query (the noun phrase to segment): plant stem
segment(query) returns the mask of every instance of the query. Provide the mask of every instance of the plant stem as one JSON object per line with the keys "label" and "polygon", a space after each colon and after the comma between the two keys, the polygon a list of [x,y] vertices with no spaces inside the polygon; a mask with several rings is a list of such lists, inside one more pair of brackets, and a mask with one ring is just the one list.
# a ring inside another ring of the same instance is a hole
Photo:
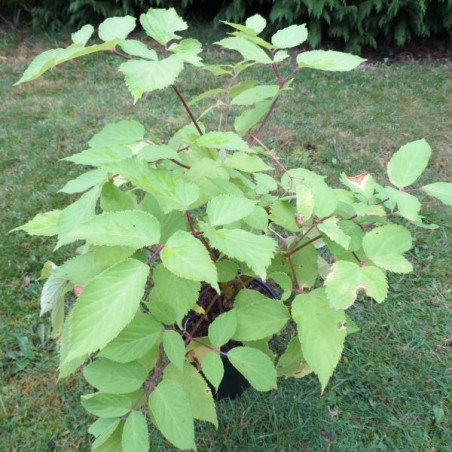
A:
{"label": "plant stem", "polygon": [[[219,354],[223,356],[225,356],[228,354],[226,353],[200,341],[195,338],[191,338],[190,341],[193,342],[197,343]],[[184,337],[185,336],[189,336],[189,333],[185,332],[183,332]]]}
{"label": "plant stem", "polygon": [[252,137],[257,143],[263,147],[263,148],[269,155],[277,164],[282,170],[285,173],[287,173],[287,169],[285,167],[280,161],[276,155],[260,140],[254,135],[251,135],[251,139]]}
{"label": "plant stem", "polygon": [[219,297],[221,295],[217,294],[212,298],[212,299],[207,308],[206,308],[204,313],[197,322],[190,333],[189,332],[185,343],[185,345],[189,345],[188,344],[192,339],[199,327],[206,318],[209,312],[212,308]]}
{"label": "plant stem", "polygon": [[294,292],[297,293],[301,292],[300,291],[299,283],[298,280],[293,263],[290,255],[286,255],[287,258],[291,269],[291,271],[295,286]]}
{"label": "plant stem", "polygon": [[161,251],[164,247],[164,246],[165,245],[159,244],[157,248],[150,257],[146,260],[146,264],[148,265],[159,255]]}
{"label": "plant stem", "polygon": [[276,97],[270,106],[268,111],[258,129],[255,134],[251,135],[252,140],[249,144],[250,147],[253,147],[257,139],[262,132],[272,113],[274,109],[278,99],[278,97]]}
{"label": "plant stem", "polygon": [[199,135],[203,135],[202,131],[196,119],[190,109],[188,105],[178,89],[174,83],[172,86],[174,90],[182,104],[183,104],[184,108],[192,121],[199,134]]}
{"label": "plant stem", "polygon": [[171,161],[177,165],[182,167],[186,169],[190,169],[190,166],[186,165],[181,162],[178,161],[174,159],[170,159],[170,161]]}
{"label": "plant stem", "polygon": [[289,258],[290,256],[296,252],[312,243],[317,240],[321,238],[321,235],[319,235],[315,237],[306,242],[299,246],[294,249],[289,250],[285,255]]}

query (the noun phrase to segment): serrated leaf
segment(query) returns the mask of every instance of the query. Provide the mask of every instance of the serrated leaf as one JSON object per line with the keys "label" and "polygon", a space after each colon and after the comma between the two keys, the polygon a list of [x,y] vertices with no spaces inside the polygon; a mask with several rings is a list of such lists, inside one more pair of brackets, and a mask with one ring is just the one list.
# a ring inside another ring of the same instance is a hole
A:
{"label": "serrated leaf", "polygon": [[104,41],[109,41],[114,40],[125,39],[128,35],[131,32],[135,29],[135,25],[136,19],[131,16],[125,16],[121,17],[112,17],[108,18],[99,25],[98,32],[99,38]]}
{"label": "serrated leaf", "polygon": [[84,286],[91,279],[102,271],[103,269],[94,267],[94,257],[92,251],[84,254],[78,255],[66,261],[62,265],[55,269],[55,275],[72,282],[72,283]]}
{"label": "serrated leaf", "polygon": [[313,51],[308,51],[298,54],[297,59],[298,66],[301,68],[305,67],[319,70],[332,71],[350,71],[358,66],[366,60],[358,56],[346,53],[329,50],[326,51],[322,50],[311,50]]}
{"label": "serrated leaf", "polygon": [[273,35],[271,40],[273,45],[278,48],[286,49],[295,47],[305,42],[308,36],[308,31],[305,24],[301,25],[292,25],[286,28],[279,30]]}
{"label": "serrated leaf", "polygon": [[328,303],[324,289],[317,289],[307,294],[297,295],[292,304],[292,317],[297,324],[303,355],[307,363],[318,376],[322,387],[323,392],[341,356],[344,344],[346,333],[346,319],[344,311],[331,308]]}
{"label": "serrated leaf", "polygon": [[429,195],[434,197],[438,199],[445,204],[451,206],[452,204],[452,183],[440,182],[429,184],[422,187],[420,189]]}
{"label": "serrated leaf", "polygon": [[401,255],[410,250],[412,246],[412,240],[410,232],[405,227],[398,225],[383,225],[372,230],[366,233],[363,239],[363,249],[367,257],[373,261],[376,265],[393,272],[398,273],[408,273],[412,271],[412,264]]}
{"label": "serrated leaf", "polygon": [[296,189],[296,200],[297,212],[302,215],[303,223],[310,219],[314,209],[314,196],[311,190],[306,186],[302,184],[297,184]]}
{"label": "serrated leaf", "polygon": [[188,27],[186,22],[179,16],[174,8],[164,9],[151,8],[147,13],[140,16],[140,22],[147,34],[162,45],[164,45],[168,42],[174,39],[180,39],[179,35],[174,32],[186,30]]}
{"label": "serrated leaf", "polygon": [[236,331],[237,327],[237,317],[236,310],[233,309],[227,312],[221,314],[209,325],[208,332],[209,339],[215,347],[220,347],[228,342],[233,336]]}
{"label": "serrated leaf", "polygon": [[202,100],[215,96],[219,94],[222,94],[226,92],[226,90],[221,88],[217,88],[215,89],[207,90],[189,101],[188,104],[190,106]]}
{"label": "serrated leaf", "polygon": [[178,43],[174,43],[170,45],[169,50],[174,53],[174,55],[181,59],[183,62],[191,64],[197,67],[203,66],[201,57],[197,55],[202,51],[202,45],[198,40],[194,39],[184,39]]}
{"label": "serrated leaf", "polygon": [[388,176],[392,184],[396,186],[400,189],[410,185],[415,182],[425,169],[428,163],[431,153],[431,148],[425,139],[409,142],[403,146],[393,155],[388,163],[387,168]]}
{"label": "serrated leaf", "polygon": [[169,441],[175,446],[181,449],[195,449],[194,436],[194,424],[189,402],[184,390],[178,383],[168,380],[162,380],[151,394],[149,400],[149,409],[155,421],[157,427],[163,435]]}
{"label": "serrated leaf", "polygon": [[58,191],[64,193],[71,194],[83,192],[92,187],[106,181],[107,177],[107,172],[102,169],[94,169],[81,174],[81,175],[74,179],[66,183],[64,187]]}
{"label": "serrated leaf", "polygon": [[255,61],[256,62],[266,64],[271,64],[272,62],[270,58],[264,50],[263,50],[257,45],[247,40],[240,37],[235,36],[233,37],[225,38],[218,42],[215,43],[226,49],[235,50],[240,53],[245,60]]}
{"label": "serrated leaf", "polygon": [[158,243],[160,239],[160,225],[154,216],[145,212],[134,210],[132,211],[109,212],[97,215],[75,227],[60,240],[58,244],[60,246],[78,240],[85,240],[91,244],[97,245],[118,246],[126,246],[136,249]]}
{"label": "serrated leaf", "polygon": [[94,27],[92,25],[89,24],[85,25],[80,29],[76,32],[71,34],[71,38],[74,44],[82,44],[80,45],[85,46],[87,42],[90,38],[92,35],[94,31]]}
{"label": "serrated leaf", "polygon": [[212,261],[207,250],[201,242],[189,233],[184,231],[176,231],[168,240],[160,255],[163,264],[166,268],[177,276],[194,281],[206,281],[219,292],[216,267]]}
{"label": "serrated leaf", "polygon": [[165,353],[170,361],[181,371],[182,371],[184,365],[185,357],[185,345],[183,340],[180,334],[173,330],[165,330],[163,336],[163,346]]}
{"label": "serrated leaf", "polygon": [[134,259],[129,259],[102,272],[88,283],[79,296],[70,316],[69,333],[69,350],[65,360],[65,363],[86,354],[92,353],[102,348],[115,338],[126,325],[133,319],[142,297],[149,270],[148,266]]}
{"label": "serrated leaf", "polygon": [[278,378],[283,376],[286,378],[302,378],[312,372],[312,369],[307,364],[302,353],[300,341],[298,337],[293,337],[290,341],[285,351],[280,357],[276,367]]}
{"label": "serrated leaf", "polygon": [[203,230],[211,245],[212,246],[228,256],[242,261],[249,265],[254,272],[264,279],[266,273],[266,269],[269,265],[277,247],[277,243],[271,238],[265,235],[258,235],[239,229],[228,229],[216,230],[206,225]]}
{"label": "serrated leaf", "polygon": [[256,104],[266,99],[275,97],[279,91],[279,85],[259,85],[241,92],[241,93],[232,99],[231,105],[241,105],[245,106],[252,105]]}
{"label": "serrated leaf", "polygon": [[242,135],[246,134],[249,130],[261,120],[266,113],[270,107],[272,102],[271,100],[266,100],[256,104],[254,108],[245,111],[235,118],[234,123],[234,127],[237,132]]}
{"label": "serrated leaf", "polygon": [[[298,282],[301,289],[311,288],[314,285],[318,275],[318,263],[317,259],[318,255],[314,244],[309,245],[304,247],[290,256]],[[308,240],[306,239],[299,243],[302,245]]]}
{"label": "serrated leaf", "polygon": [[396,203],[401,215],[405,218],[411,221],[415,221],[418,216],[419,212],[421,208],[421,204],[419,200],[414,196],[408,193],[395,189],[391,187],[385,187],[385,190],[391,201]]}
{"label": "serrated leaf", "polygon": [[23,231],[31,235],[52,236],[57,234],[57,225],[58,219],[61,213],[61,210],[54,210],[43,213],[39,213],[31,220],[23,225],[22,225],[11,230],[10,232],[19,231]]}
{"label": "serrated leaf", "polygon": [[174,210],[186,211],[199,199],[200,195],[200,191],[197,185],[193,183],[187,182],[180,178],[175,184],[174,194],[162,203],[161,202],[161,207],[164,213],[166,214]]}
{"label": "serrated leaf", "polygon": [[339,218],[335,217],[330,217],[317,225],[318,230],[325,234],[332,240],[340,245],[347,250],[349,246],[351,239],[339,226]]}
{"label": "serrated leaf", "polygon": [[268,229],[269,219],[267,212],[263,207],[259,206],[255,206],[252,212],[242,220],[252,228],[260,231],[267,232]]}
{"label": "serrated leaf", "polygon": [[137,362],[120,363],[104,359],[98,359],[84,368],[83,373],[85,379],[90,384],[100,391],[113,394],[126,394],[140,389],[147,376],[147,370]]}
{"label": "serrated leaf", "polygon": [[207,203],[207,215],[211,226],[216,226],[228,224],[239,220],[251,214],[254,209],[256,202],[244,197],[229,195],[218,195]]}
{"label": "serrated leaf", "polygon": [[251,155],[244,152],[235,152],[234,154],[228,155],[224,162],[225,166],[249,173],[254,172],[265,171],[273,169],[265,163],[261,158],[256,155]]}
{"label": "serrated leaf", "polygon": [[261,15],[257,14],[256,14],[246,19],[245,23],[246,27],[250,28],[256,32],[258,34],[262,32],[266,26],[266,19],[264,19]]}
{"label": "serrated leaf", "polygon": [[178,157],[177,151],[167,145],[147,145],[142,148],[138,153],[137,158],[144,160],[148,162],[154,162],[163,159],[177,159]]}
{"label": "serrated leaf", "polygon": [[144,126],[136,120],[123,120],[114,123],[108,124],[99,132],[93,136],[88,143],[90,147],[95,148],[102,149],[131,144],[143,139],[145,132]]}
{"label": "serrated leaf", "polygon": [[96,437],[96,438],[92,445],[92,451],[99,447],[107,441],[116,429],[120,422],[120,418],[100,418],[92,424],[88,430],[88,432]]}
{"label": "serrated leaf", "polygon": [[100,203],[101,208],[103,212],[126,211],[130,211],[135,209],[136,205],[136,201],[131,194],[123,191],[119,188],[115,186],[112,180],[103,185],[101,194]]}
{"label": "serrated leaf", "polygon": [[241,150],[245,151],[249,149],[249,147],[245,141],[239,136],[233,132],[219,132],[216,131],[212,132],[208,132],[196,139],[196,144],[203,147],[218,149],[237,150]]}
{"label": "serrated leaf", "polygon": [[217,261],[215,264],[217,269],[218,275],[218,282],[227,282],[231,281],[235,279],[238,273],[238,267],[239,267],[237,263],[231,260],[225,259],[226,260]]}
{"label": "serrated leaf", "polygon": [[93,258],[94,256],[93,265],[96,268],[105,268],[116,264],[125,260],[130,257],[136,252],[135,248],[128,247],[122,246],[94,246],[93,249]]}
{"label": "serrated leaf", "polygon": [[201,364],[203,373],[215,389],[217,391],[220,384],[224,376],[224,367],[223,362],[219,354],[213,351],[209,351],[203,356]]}
{"label": "serrated leaf", "polygon": [[122,438],[121,442],[123,451],[134,452],[149,452],[149,435],[148,428],[145,416],[140,411],[132,411],[128,416],[125,422],[122,434]]}
{"label": "serrated leaf", "polygon": [[124,424],[120,422],[116,428],[105,441],[102,441],[101,444],[96,444],[96,447],[94,448],[95,441],[91,447],[93,452],[102,452],[121,451],[121,443],[123,427]]}
{"label": "serrated leaf", "polygon": [[142,357],[159,342],[163,331],[163,327],[160,322],[156,321],[151,315],[138,313],[112,341],[108,343],[98,355],[120,363],[125,363],[136,360]]}
{"label": "serrated leaf", "polygon": [[119,45],[123,51],[132,56],[134,56],[149,59],[154,61],[158,59],[157,54],[154,49],[150,49],[142,42],[137,40],[133,40],[129,39],[130,40],[120,40]]}
{"label": "serrated leaf", "polygon": [[103,167],[109,164],[121,161],[132,156],[132,152],[131,149],[125,146],[117,146],[107,149],[88,149],[81,152],[65,158],[62,160],[70,161],[80,165],[87,165],[99,167]]}
{"label": "serrated leaf", "polygon": [[385,274],[382,270],[377,267],[367,265],[361,268],[361,288],[364,289],[367,295],[375,300],[376,302],[381,303],[386,299],[388,292],[388,284],[387,279]]}
{"label": "serrated leaf", "polygon": [[286,324],[290,316],[286,307],[278,300],[272,300],[264,297],[260,299],[235,308],[237,319],[237,327],[232,339],[239,341],[254,341],[270,337],[274,334],[278,333]]}
{"label": "serrated leaf", "polygon": [[274,202],[271,206],[271,212],[269,216],[269,219],[278,225],[289,231],[293,232],[297,232],[300,230],[299,226],[295,223],[296,210],[293,205],[286,201],[281,201],[279,200]]}
{"label": "serrated leaf", "polygon": [[174,54],[164,59],[158,61],[130,60],[120,65],[119,70],[124,74],[126,85],[133,96],[135,103],[146,92],[150,92],[168,87],[174,83],[183,68],[183,61]]}
{"label": "serrated leaf", "polygon": [[56,59],[58,55],[62,49],[52,49],[43,52],[35,57],[29,65],[24,72],[22,76],[14,85],[15,86],[20,84],[24,82],[31,81],[41,76],[45,72],[49,69],[55,65]]}
{"label": "serrated leaf", "polygon": [[101,418],[111,418],[125,415],[131,409],[132,402],[126,395],[111,394],[98,392],[93,394],[81,395],[81,403],[85,410],[94,415]]}
{"label": "serrated leaf", "polygon": [[208,386],[205,380],[200,374],[196,368],[186,361],[181,371],[174,366],[168,366],[164,374],[165,381],[173,381],[179,384],[184,390],[191,408],[191,412],[194,418],[200,420],[210,422],[216,427],[218,427],[218,422],[211,390]]}
{"label": "serrated leaf", "polygon": [[259,350],[245,346],[243,347],[235,347],[228,352],[227,356],[232,365],[243,375],[256,390],[261,391],[266,391],[277,388],[276,378],[277,378],[276,370],[271,360],[266,354]]}
{"label": "serrated leaf", "polygon": [[67,280],[62,278],[56,274],[51,274],[44,284],[41,294],[40,301],[40,316],[41,316],[48,312],[53,310],[59,302],[64,300],[64,295],[66,291]]}

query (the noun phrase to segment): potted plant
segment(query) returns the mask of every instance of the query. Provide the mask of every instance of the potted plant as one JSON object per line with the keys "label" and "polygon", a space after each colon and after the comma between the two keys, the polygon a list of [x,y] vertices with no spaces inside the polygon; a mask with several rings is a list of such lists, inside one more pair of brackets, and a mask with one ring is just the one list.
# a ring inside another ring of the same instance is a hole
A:
{"label": "potted plant", "polygon": [[[96,389],[82,397],[82,406],[98,418],[88,430],[94,437],[93,450],[148,450],[148,421],[179,449],[195,449],[194,418],[217,424],[213,394],[223,380],[225,359],[259,392],[276,388],[278,377],[301,377],[314,371],[324,390],[340,358],[346,336],[357,329],[345,311],[356,302],[360,291],[380,304],[388,295],[387,272],[409,273],[413,266],[403,255],[412,247],[411,235],[405,224],[434,229],[421,221],[419,195],[433,196],[451,205],[451,183],[437,182],[416,188],[412,187],[427,165],[432,150],[424,139],[408,143],[392,156],[387,165],[388,180],[382,185],[366,172],[356,175],[341,174],[340,188],[330,187],[322,176],[305,168],[287,168],[261,136],[281,96],[290,95],[292,81],[299,70],[350,71],[362,63],[363,58],[341,52],[316,50],[293,54],[292,50],[304,42],[308,33],[304,25],[293,25],[278,31],[267,41],[259,36],[267,22],[257,14],[243,25],[230,23],[231,33],[216,45],[239,53],[239,61],[204,65],[201,58],[202,45],[195,39],[182,39],[177,33],[188,27],[173,9],[151,9],[140,17],[141,27],[157,45],[152,48],[142,41],[127,38],[137,24],[132,16],[108,18],[97,29],[102,43],[86,46],[95,29],[89,24],[73,34],[71,46],[46,51],[36,57],[17,83],[30,82],[58,64],[95,52],[109,52],[122,60],[119,68],[136,103],[144,94],[166,88],[173,89],[187,115],[187,124],[170,137],[156,138],[138,121],[122,120],[107,125],[88,142],[88,148],[65,159],[88,169],[60,190],[80,197],[64,209],[41,213],[17,230],[57,238],[56,248],[78,244],[77,253],[58,265],[46,263],[41,277],[46,278],[41,297],[41,315],[50,312],[54,337],[60,344],[59,378],[63,378],[82,367],[82,375]],[[218,76],[218,84],[188,102],[175,84],[186,64]],[[218,113],[215,127],[206,128],[191,107],[205,98],[213,101],[206,111]],[[246,78],[247,69],[257,64],[274,74],[275,83],[264,85]],[[268,342],[289,327],[296,332],[278,357]],[[266,281],[279,291],[279,299],[261,282]]]}

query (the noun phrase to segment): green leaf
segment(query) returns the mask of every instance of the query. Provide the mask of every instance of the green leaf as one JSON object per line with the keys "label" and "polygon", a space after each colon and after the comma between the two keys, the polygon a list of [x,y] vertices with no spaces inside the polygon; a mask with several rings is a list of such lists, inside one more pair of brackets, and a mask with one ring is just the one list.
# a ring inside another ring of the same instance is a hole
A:
{"label": "green leaf", "polygon": [[31,220],[23,225],[22,225],[11,230],[10,232],[19,231],[23,231],[31,235],[52,236],[57,234],[57,225],[58,219],[61,213],[61,210],[54,210],[43,213],[39,213]]}
{"label": "green leaf", "polygon": [[134,98],[134,102],[140,99],[143,93],[165,88],[173,84],[183,68],[183,61],[174,54],[164,59],[158,61],[130,60],[120,65],[119,70],[124,74],[126,85]]}
{"label": "green leaf", "polygon": [[154,284],[150,297],[150,305],[156,302],[171,305],[177,316],[177,322],[180,323],[189,310],[195,307],[198,297],[201,285],[199,281],[193,281],[179,277],[168,270],[162,265],[158,265],[155,269],[153,274]]}
{"label": "green leaf", "polygon": [[144,139],[145,130],[143,125],[137,121],[133,120],[122,120],[114,123],[108,124],[99,132],[93,136],[89,142],[90,147],[102,149],[124,145],[128,145]]}
{"label": "green leaf", "polygon": [[255,206],[252,212],[242,220],[252,228],[260,231],[267,232],[268,228],[269,220],[267,212],[263,207],[259,206]]}
{"label": "green leaf", "polygon": [[216,230],[206,225],[202,227],[205,235],[212,246],[228,256],[245,262],[256,274],[263,278],[265,277],[266,269],[269,265],[277,247],[277,243],[271,238],[265,235],[258,235],[239,229],[226,229]]}
{"label": "green leaf", "polygon": [[84,47],[88,41],[91,37],[94,32],[94,28],[92,25],[88,24],[84,25],[81,29],[74,33],[72,33],[71,38],[74,44],[80,44]]}
{"label": "green leaf", "polygon": [[266,19],[264,19],[261,15],[257,14],[256,14],[246,19],[245,23],[246,27],[250,28],[256,32],[258,34],[262,32],[266,26]]}
{"label": "green leaf", "polygon": [[278,225],[282,226],[285,229],[292,232],[297,232],[300,230],[299,226],[295,223],[296,210],[294,206],[286,201],[280,201],[278,200],[271,205],[271,214],[269,215],[269,219]]}
{"label": "green leaf", "polygon": [[178,154],[176,150],[167,145],[147,145],[142,148],[139,152],[137,156],[140,159],[144,160],[148,162],[154,162],[163,159],[178,159]]}
{"label": "green leaf", "polygon": [[208,132],[201,136],[196,140],[196,144],[203,147],[218,149],[237,150],[241,150],[245,151],[249,150],[249,147],[245,141],[239,136],[233,132],[219,132],[216,131],[212,132]]}
{"label": "green leaf", "polygon": [[181,371],[182,371],[184,365],[185,357],[185,345],[183,340],[180,334],[173,330],[165,330],[163,336],[163,345],[165,353],[170,361]]}
{"label": "green leaf", "polygon": [[118,426],[120,422],[120,418],[99,418],[89,427],[88,432],[96,437],[96,438],[92,445],[92,450],[96,449],[106,442],[111,436]]}
{"label": "green leaf", "polygon": [[[317,251],[314,246],[311,244],[306,246],[294,253],[291,257],[298,283],[301,289],[311,288],[314,285],[318,275],[318,268]],[[305,238],[299,245],[303,245],[308,241]]]}
{"label": "green leaf", "polygon": [[197,67],[203,66],[201,57],[197,56],[202,50],[202,45],[198,40],[194,39],[184,39],[178,43],[174,43],[170,45],[169,50],[174,53],[174,55],[181,59],[183,62],[191,64]]}
{"label": "green leaf", "polygon": [[388,287],[386,276],[383,271],[376,267],[371,266],[361,267],[354,262],[342,261],[338,261],[333,264],[332,269],[325,279],[326,293],[330,306],[335,309],[348,309],[355,301],[360,289],[366,290],[367,295],[372,297],[379,303],[383,302],[387,295]]}
{"label": "green leaf", "polygon": [[411,249],[412,245],[412,238],[410,232],[405,227],[398,225],[386,225],[376,228],[371,231],[366,233],[363,239],[363,248],[366,256],[378,266],[390,271],[397,273],[408,273],[412,271],[412,264],[401,255]]}
{"label": "green leaf", "polygon": [[307,364],[303,356],[300,341],[298,337],[293,337],[290,341],[285,351],[281,356],[276,367],[278,378],[283,376],[287,378],[291,377],[296,378],[302,378],[312,372],[312,369]]}
{"label": "green leaf", "polygon": [[424,138],[423,139],[408,143],[401,147],[391,158],[387,166],[387,172],[391,183],[401,189],[414,183],[426,168],[431,154],[431,148]]}
{"label": "green leaf", "polygon": [[104,212],[108,212],[129,210],[133,210],[136,208],[136,204],[135,200],[131,194],[123,191],[119,188],[115,186],[113,180],[103,185],[101,194],[100,203],[101,208]]}
{"label": "green leaf", "polygon": [[243,375],[256,390],[261,391],[266,391],[277,388],[277,384],[276,380],[277,376],[275,368],[270,358],[264,353],[262,351],[244,346],[246,347],[235,347],[228,352],[227,356],[232,365]]}
{"label": "green leaf", "polygon": [[136,360],[142,357],[157,344],[160,340],[163,329],[162,324],[154,319],[151,315],[138,313],[112,341],[108,343],[98,355],[120,363],[125,363]]}
{"label": "green leaf", "polygon": [[98,274],[104,269],[100,268],[95,268],[94,263],[94,257],[92,252],[87,252],[87,253],[76,256],[68,260],[55,270],[55,275],[57,275],[61,278],[68,280],[75,284],[78,284],[83,286],[87,284],[89,280]]}
{"label": "green leaf", "polygon": [[131,16],[126,16],[122,17],[112,17],[108,18],[99,25],[98,32],[99,38],[104,41],[109,41],[118,39],[124,39],[135,29],[135,25],[136,19]]}
{"label": "green leaf", "polygon": [[292,48],[297,46],[305,42],[308,36],[308,31],[305,24],[301,25],[292,25],[288,27],[278,31],[273,35],[271,40],[273,45],[278,48]]}
{"label": "green leaf", "polygon": [[71,194],[83,192],[90,188],[94,186],[102,183],[107,180],[107,172],[102,169],[94,169],[82,174],[76,178],[66,183],[64,187],[58,191],[64,193]]}
{"label": "green leaf", "polygon": [[198,102],[207,98],[209,98],[215,96],[219,94],[222,94],[226,92],[226,90],[221,88],[217,88],[209,90],[208,90],[202,93],[191,100],[188,103],[189,106],[193,105]]}
{"label": "green leaf", "polygon": [[218,261],[215,264],[217,269],[218,275],[218,282],[227,282],[231,281],[235,279],[238,273],[238,264],[232,260],[224,259],[226,260]]}
{"label": "green leaf", "polygon": [[207,215],[211,226],[217,226],[231,223],[241,219],[251,214],[255,207],[255,201],[242,197],[230,195],[218,195],[209,202],[207,206]]}
{"label": "green leaf", "polygon": [[168,380],[163,380],[154,390],[151,394],[149,400],[149,409],[155,421],[156,426],[165,437],[169,441],[175,446],[181,449],[195,449],[194,436],[194,424],[189,402],[184,390],[178,383]]}
{"label": "green leaf", "polygon": [[267,171],[273,169],[265,163],[261,158],[256,155],[251,155],[244,152],[236,152],[233,154],[228,156],[224,162],[225,166],[236,169],[240,171],[252,173],[251,172]]}
{"label": "green leaf", "polygon": [[349,246],[351,239],[339,226],[339,218],[335,217],[330,217],[317,225],[318,230],[325,234],[332,240],[340,245],[347,250]]}
{"label": "green leaf", "polygon": [[385,190],[390,200],[396,203],[401,215],[410,221],[415,221],[418,216],[419,212],[421,208],[421,204],[418,199],[414,196],[405,192],[395,189],[391,187],[385,187]]}
{"label": "green leaf", "polygon": [[298,66],[301,68],[305,67],[319,70],[332,71],[349,71],[354,69],[366,60],[360,57],[351,54],[328,50],[327,51],[321,50],[311,50],[313,51],[308,51],[298,54],[297,59]]}
{"label": "green leaf", "polygon": [[375,183],[371,175],[367,172],[363,172],[356,176],[348,176],[344,173],[341,173],[340,179],[342,183],[354,192],[363,195],[367,200],[374,194],[375,188]]}
{"label": "green leaf", "polygon": [[179,384],[184,390],[191,408],[191,412],[194,418],[200,420],[210,422],[216,427],[218,427],[218,422],[215,409],[215,406],[211,391],[205,380],[194,366],[187,362],[185,362],[181,370],[171,365],[167,367],[164,373],[164,380],[169,381],[173,381]]}
{"label": "green leaf", "polygon": [[154,49],[149,49],[143,42],[136,40],[120,40],[119,45],[123,51],[130,55],[147,59],[154,60],[154,61],[158,59],[157,54]]}
{"label": "green leaf", "polygon": [[311,190],[306,186],[302,184],[298,184],[296,187],[296,201],[297,211],[302,217],[303,223],[310,219],[314,209],[314,196]]}
{"label": "green leaf", "polygon": [[85,240],[90,243],[96,245],[119,246],[126,246],[136,249],[158,243],[160,239],[160,225],[154,216],[142,211],[135,210],[131,211],[109,212],[97,215],[75,227],[58,242],[59,246],[78,240]]}
{"label": "green leaf", "polygon": [[111,394],[98,392],[93,394],[81,395],[81,403],[85,410],[94,415],[101,418],[112,418],[125,415],[131,409],[132,401],[127,396],[123,395]]}
{"label": "green leaf", "polygon": [[220,384],[224,376],[224,367],[223,362],[219,354],[213,351],[209,351],[203,356],[201,364],[203,373],[215,389],[217,391]]}
{"label": "green leaf", "polygon": [[328,303],[325,291],[324,289],[317,289],[307,294],[297,295],[292,304],[292,316],[297,324],[303,355],[307,363],[318,376],[322,387],[323,392],[341,356],[344,344],[346,333],[346,319],[344,311],[331,308]]}
{"label": "green leaf", "polygon": [[149,435],[147,423],[145,416],[140,411],[132,411],[128,416],[124,425],[121,442],[123,451],[134,452],[149,452]]}
{"label": "green leaf", "polygon": [[438,199],[445,204],[451,206],[452,204],[452,183],[441,182],[437,182],[421,187],[420,189],[429,195],[434,197]]}
{"label": "green leaf", "polygon": [[44,52],[36,56],[24,72],[22,76],[14,85],[15,86],[28,81],[31,81],[39,77],[45,72],[54,66],[58,55],[62,49],[52,49]]}
{"label": "green leaf", "polygon": [[186,22],[181,18],[178,15],[174,8],[164,9],[151,8],[147,13],[140,16],[140,22],[147,34],[163,46],[168,42],[174,39],[180,39],[179,35],[174,32],[186,30],[188,27]]}
{"label": "green leaf", "polygon": [[99,445],[96,440],[91,446],[93,452],[102,452],[121,451],[121,443],[123,427],[124,424],[120,422],[114,431],[104,441],[103,439]]}
{"label": "green leaf", "polygon": [[244,91],[232,99],[231,105],[253,105],[266,99],[275,97],[279,91],[279,85],[259,85]]}
{"label": "green leaf", "polygon": [[253,109],[247,110],[235,118],[234,127],[237,132],[242,135],[246,134],[250,129],[260,121],[262,117],[266,114],[270,107],[272,102],[271,100],[267,100],[257,103]]}
{"label": "green leaf", "polygon": [[279,332],[286,324],[290,316],[288,310],[280,300],[274,300],[263,297],[260,299],[246,304],[246,305],[234,308],[237,318],[237,328],[232,339],[239,341],[252,341],[267,338]]}
{"label": "green leaf", "polygon": [[132,320],[135,315],[144,292],[144,288],[146,283],[149,270],[148,266],[134,259],[129,259],[102,272],[87,284],[79,296],[70,316],[69,335],[69,351],[64,362],[68,362],[76,358],[101,349],[117,336],[124,327]]}
{"label": "green leaf", "polygon": [[59,302],[64,300],[64,295],[66,291],[67,280],[62,278],[56,274],[51,274],[44,284],[41,294],[40,301],[40,316],[41,316],[50,311],[52,311]]}
{"label": "green leaf", "polygon": [[237,327],[237,317],[236,310],[233,309],[227,312],[221,314],[209,325],[208,332],[209,339],[215,347],[220,347],[228,342],[233,336],[236,331]]}
{"label": "green leaf", "polygon": [[189,233],[184,231],[176,231],[168,240],[160,255],[163,264],[166,268],[177,276],[195,281],[205,281],[219,292],[217,280],[217,272],[216,268],[203,244]]}
{"label": "green leaf", "polygon": [[199,199],[200,195],[200,191],[197,184],[186,182],[182,179],[179,179],[175,184],[175,189],[174,194],[162,203],[161,204],[162,209],[164,213],[168,213],[173,210],[177,210],[184,211],[189,210],[192,205]]}
{"label": "green leaf", "polygon": [[240,53],[245,60],[255,61],[256,62],[266,64],[271,64],[272,61],[266,52],[257,45],[241,37],[234,36],[227,38],[215,43],[226,49],[235,50]]}
{"label": "green leaf", "polygon": [[62,160],[70,161],[80,165],[87,165],[101,167],[109,166],[109,164],[124,160],[132,156],[132,151],[128,147],[122,146],[112,147],[109,149],[89,149],[65,158]]}
{"label": "green leaf", "polygon": [[107,359],[98,359],[84,368],[83,373],[85,379],[90,384],[100,391],[113,394],[126,394],[140,389],[147,376],[147,372],[145,368],[136,362],[120,363],[111,361]]}

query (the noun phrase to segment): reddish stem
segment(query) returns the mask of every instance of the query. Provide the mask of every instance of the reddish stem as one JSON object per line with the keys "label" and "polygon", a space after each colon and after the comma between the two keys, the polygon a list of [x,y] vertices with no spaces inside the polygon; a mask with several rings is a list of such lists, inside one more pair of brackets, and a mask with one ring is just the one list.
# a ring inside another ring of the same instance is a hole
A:
{"label": "reddish stem", "polygon": [[321,235],[319,235],[315,237],[306,242],[299,246],[294,249],[289,250],[285,255],[287,256],[285,257],[289,257],[293,254],[317,240],[321,238]]}
{"label": "reddish stem", "polygon": [[198,132],[201,136],[203,135],[202,131],[195,117],[194,116],[185,100],[176,86],[176,85],[173,84],[172,86],[174,90],[182,104],[183,104],[184,108],[192,121]]}

